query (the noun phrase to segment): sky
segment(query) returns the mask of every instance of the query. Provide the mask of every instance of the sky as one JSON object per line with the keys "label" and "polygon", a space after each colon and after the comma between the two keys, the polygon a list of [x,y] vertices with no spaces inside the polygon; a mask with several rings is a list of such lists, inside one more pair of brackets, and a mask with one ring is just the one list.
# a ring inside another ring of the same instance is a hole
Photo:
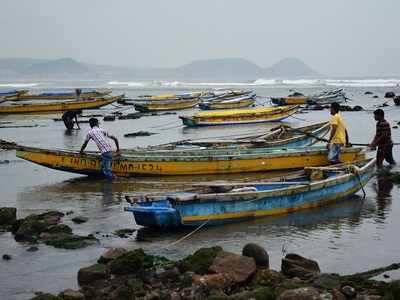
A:
{"label": "sky", "polygon": [[235,57],[245,58],[262,67],[267,67],[285,57],[297,57],[320,73],[332,76],[400,76],[400,29],[399,22],[400,0],[305,0],[301,1],[291,0],[196,0],[67,0],[0,0],[0,34],[2,38],[0,58],[21,57],[57,59],[63,57],[70,57],[83,62],[108,65],[119,65],[143,67],[175,67],[200,59]]}

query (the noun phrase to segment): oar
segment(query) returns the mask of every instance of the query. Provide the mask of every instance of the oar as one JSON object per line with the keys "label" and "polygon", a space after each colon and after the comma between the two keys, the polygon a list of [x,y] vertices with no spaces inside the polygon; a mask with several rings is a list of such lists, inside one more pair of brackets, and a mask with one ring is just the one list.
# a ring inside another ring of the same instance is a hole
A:
{"label": "oar", "polygon": [[287,125],[281,125],[288,128],[293,131],[296,131],[310,137],[312,137],[319,141],[327,142],[327,143],[330,141],[324,138],[319,137],[307,131],[305,131],[295,128],[293,128]]}

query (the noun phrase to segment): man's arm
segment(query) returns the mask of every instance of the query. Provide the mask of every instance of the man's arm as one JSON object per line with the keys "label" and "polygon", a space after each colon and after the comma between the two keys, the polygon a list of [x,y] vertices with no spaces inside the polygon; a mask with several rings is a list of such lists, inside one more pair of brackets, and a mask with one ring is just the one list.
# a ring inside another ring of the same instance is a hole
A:
{"label": "man's arm", "polygon": [[77,126],[78,129],[80,129],[79,123],[78,122],[77,115],[75,115],[75,122]]}
{"label": "man's arm", "polygon": [[86,139],[83,144],[81,148],[80,153],[83,154],[86,147],[89,141],[90,140]]}
{"label": "man's arm", "polygon": [[345,146],[349,145],[349,136],[346,128],[345,130],[345,137],[346,145]]}
{"label": "man's arm", "polygon": [[111,135],[109,135],[109,138],[113,140],[114,140],[117,150],[117,154],[120,154],[119,142],[117,138],[115,136]]}

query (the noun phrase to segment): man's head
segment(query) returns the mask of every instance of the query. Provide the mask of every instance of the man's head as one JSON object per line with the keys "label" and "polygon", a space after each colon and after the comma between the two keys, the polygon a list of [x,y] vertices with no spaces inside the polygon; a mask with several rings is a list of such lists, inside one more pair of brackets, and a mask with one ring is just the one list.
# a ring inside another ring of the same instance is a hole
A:
{"label": "man's head", "polygon": [[335,102],[334,101],[331,105],[330,110],[331,115],[334,115],[339,112],[340,108],[340,107],[339,103]]}
{"label": "man's head", "polygon": [[374,111],[374,117],[376,121],[379,121],[384,119],[384,111],[382,109],[378,109]]}
{"label": "man's head", "polygon": [[91,128],[98,126],[99,122],[97,118],[90,118],[89,120],[89,124]]}

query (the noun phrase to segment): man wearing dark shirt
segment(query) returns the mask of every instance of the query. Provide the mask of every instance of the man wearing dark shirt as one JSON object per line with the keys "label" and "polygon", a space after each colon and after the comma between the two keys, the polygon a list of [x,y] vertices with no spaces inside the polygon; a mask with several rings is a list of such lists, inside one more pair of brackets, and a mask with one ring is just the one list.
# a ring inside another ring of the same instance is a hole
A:
{"label": "man wearing dark shirt", "polygon": [[83,112],[80,110],[68,110],[70,111],[66,111],[62,116],[62,119],[66,127],[69,131],[73,129],[74,125],[74,120],[77,126],[77,129],[80,129],[79,123],[78,122],[77,115],[81,114]]}
{"label": "man wearing dark shirt", "polygon": [[393,143],[391,137],[391,128],[389,123],[385,120],[384,116],[384,112],[381,108],[374,111],[374,117],[377,122],[376,125],[376,132],[375,136],[373,140],[369,145],[370,148],[375,149],[377,146],[377,166],[380,167],[382,166],[384,159],[391,165],[395,165],[395,161],[394,161],[392,153]]}

